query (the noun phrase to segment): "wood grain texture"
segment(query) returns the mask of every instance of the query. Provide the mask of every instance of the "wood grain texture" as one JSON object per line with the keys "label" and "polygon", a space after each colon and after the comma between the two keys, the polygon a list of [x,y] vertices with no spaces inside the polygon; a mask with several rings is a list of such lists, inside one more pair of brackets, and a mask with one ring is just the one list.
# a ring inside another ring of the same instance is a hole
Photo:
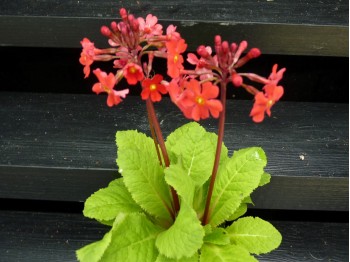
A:
{"label": "wood grain texture", "polygon": [[107,17],[112,18],[119,17],[119,8],[124,7],[137,16],[146,16],[149,12],[157,16],[161,20],[184,21],[196,20],[225,22],[224,21],[258,23],[312,24],[317,25],[340,25],[347,26],[349,22],[348,12],[349,6],[346,1],[338,0],[325,0],[321,1],[315,0],[302,1],[300,0],[294,1],[286,0],[270,1],[248,0],[244,1],[234,0],[222,1],[200,0],[170,0],[166,1],[160,0],[122,0],[118,1],[98,0],[82,0],[78,1],[70,0],[61,1],[47,0],[42,0],[38,2],[30,0],[3,0],[0,4],[0,15],[29,16],[46,16],[69,17],[92,17],[103,18]]}
{"label": "wood grain texture", "polygon": [[116,3],[109,1],[40,1],[40,5],[34,1],[11,1],[7,0],[0,3],[0,45],[7,46],[62,47],[79,47],[79,42],[84,36],[94,40],[98,46],[105,46],[106,42],[99,32],[100,27],[118,18],[117,14],[120,7],[124,6],[137,16],[144,16],[149,13],[157,15],[164,27],[173,24],[177,25],[178,29],[189,44],[188,50],[193,51],[201,44],[207,45],[212,44],[214,35],[219,34],[225,39],[231,42],[236,42],[244,39],[253,45],[262,49],[265,54],[313,55],[332,56],[348,56],[348,4],[344,1],[290,1],[286,0],[276,1],[162,1],[120,1]]}
{"label": "wood grain texture", "polygon": [[[106,96],[49,94],[13,93],[1,92],[0,97],[0,179],[0,197],[5,198],[78,201],[83,201],[101,186],[107,185],[109,181],[118,176],[115,161],[116,157],[115,134],[116,130],[137,129],[148,134],[148,122],[145,116],[145,104],[137,97],[129,97],[117,107],[108,108],[105,103]],[[273,108],[273,117],[260,124],[254,124],[248,116],[253,102],[229,100],[226,130],[224,141],[231,153],[240,148],[252,146],[262,146],[268,157],[267,171],[273,175],[272,183],[256,192],[254,201],[262,208],[314,210],[348,210],[348,105],[342,104],[281,102]],[[166,99],[156,107],[165,137],[177,127],[188,122],[177,108]],[[216,132],[216,119],[200,122],[210,131]]]}
{"label": "wood grain texture", "polygon": [[[76,261],[75,254],[75,250],[87,244],[100,239],[108,229],[106,226],[101,225],[78,214],[50,213],[17,212],[13,211],[2,211],[0,214],[0,246],[1,260],[9,262],[36,261],[34,262],[47,261]],[[347,223],[294,222],[290,221],[270,221],[281,233],[283,237],[283,241],[280,247],[272,253],[258,257],[259,261],[264,262],[276,261],[280,262],[321,261],[348,261],[349,256],[348,247],[349,242],[348,237],[348,232],[349,228]]]}

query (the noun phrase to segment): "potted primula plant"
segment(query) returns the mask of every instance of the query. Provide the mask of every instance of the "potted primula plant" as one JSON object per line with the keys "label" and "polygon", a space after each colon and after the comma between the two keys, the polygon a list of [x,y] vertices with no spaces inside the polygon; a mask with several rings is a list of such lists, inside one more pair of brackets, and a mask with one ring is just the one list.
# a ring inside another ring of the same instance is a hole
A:
{"label": "potted primula plant", "polygon": [[[140,86],[141,98],[145,103],[150,126],[151,138],[136,130],[118,131],[116,136],[118,172],[121,176],[89,197],[85,203],[83,214],[111,227],[101,240],[88,245],[76,251],[79,261],[148,261],[152,262],[181,261],[258,261],[254,256],[270,252],[279,246],[282,238],[280,233],[268,222],[256,217],[241,217],[247,210],[247,205],[252,203],[250,196],[255,189],[270,182],[270,175],[264,171],[267,161],[264,151],[258,147],[239,149],[230,156],[223,142],[226,110],[226,91],[228,84],[234,88],[243,88],[254,96],[255,101],[250,114],[254,122],[261,122],[266,114],[270,116],[270,108],[283,96],[283,87],[278,85],[286,68],[278,70],[277,65],[273,65],[271,74],[266,78],[253,73],[239,72],[239,68],[260,54],[259,48],[253,48],[246,52],[247,42],[229,43],[217,35],[214,40],[214,48],[202,45],[197,48],[197,54],[187,53],[187,60],[191,68],[185,68],[184,63],[187,44],[173,25],[168,26],[164,32],[156,17],[149,13],[145,19],[133,17],[123,7],[120,11],[121,21],[111,23],[109,27],[103,25],[100,32],[108,38],[109,48],[99,49],[85,37],[81,42],[83,48],[80,59],[86,78],[90,73],[90,67],[94,61],[113,61],[116,73],[107,73],[98,68],[92,71],[99,81],[91,88],[96,94],[107,92],[107,106],[112,107],[118,105],[129,94],[129,89],[117,89],[118,83],[123,79],[131,86],[136,85]],[[154,102],[160,102],[166,94],[181,111],[185,117],[194,121],[178,128],[164,139],[154,106]],[[218,118],[218,134],[208,132],[196,122],[210,117]],[[154,59],[165,59],[167,63],[167,76],[159,75],[152,67]],[[261,91],[246,82],[255,82],[262,87]]]}

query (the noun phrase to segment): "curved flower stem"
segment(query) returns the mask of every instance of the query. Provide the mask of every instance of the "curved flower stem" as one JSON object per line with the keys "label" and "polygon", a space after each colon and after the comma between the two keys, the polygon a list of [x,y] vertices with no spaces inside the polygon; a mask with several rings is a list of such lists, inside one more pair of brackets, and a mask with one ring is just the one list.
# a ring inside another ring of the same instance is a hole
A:
{"label": "curved flower stem", "polygon": [[227,84],[225,80],[222,80],[221,85],[221,100],[222,106],[223,108],[221,113],[220,114],[218,130],[218,136],[216,152],[211,178],[210,182],[207,196],[205,209],[202,221],[202,225],[206,225],[208,221],[209,215],[210,204],[214,186],[216,178],[219,165],[224,134],[224,129],[226,110],[226,88]]}
{"label": "curved flower stem", "polygon": [[151,133],[155,146],[158,159],[160,163],[160,165],[163,165],[161,156],[159,150],[159,145],[157,141],[157,139],[154,128],[151,118],[149,110],[147,110],[147,112],[150,128]]}
{"label": "curved flower stem", "polygon": [[[156,115],[152,101],[148,98],[146,102],[147,107],[147,111],[149,112],[150,119],[156,135],[157,140],[163,156],[165,167],[169,167],[170,163],[169,157],[167,153],[163,136],[160,127],[159,122]],[[179,210],[180,208],[179,200],[178,196],[175,190],[171,186],[171,193],[173,198],[175,215]]]}

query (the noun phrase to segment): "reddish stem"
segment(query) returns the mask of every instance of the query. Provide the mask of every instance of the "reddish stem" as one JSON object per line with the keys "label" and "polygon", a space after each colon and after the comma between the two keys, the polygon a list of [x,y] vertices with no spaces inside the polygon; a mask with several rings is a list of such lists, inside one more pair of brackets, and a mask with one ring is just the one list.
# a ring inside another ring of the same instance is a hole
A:
{"label": "reddish stem", "polygon": [[[163,136],[160,127],[159,122],[156,115],[152,101],[149,99],[147,99],[146,103],[149,114],[158,142],[160,148],[163,156],[165,167],[169,167],[170,163],[169,156],[168,156]],[[175,215],[179,210],[180,208],[179,200],[178,196],[174,188],[170,187],[173,199]]]}
{"label": "reddish stem", "polygon": [[220,160],[222,146],[224,134],[224,129],[226,110],[226,86],[227,84],[225,80],[221,80],[221,101],[223,109],[221,113],[220,114],[218,130],[218,136],[217,145],[214,163],[209,187],[207,196],[205,209],[202,221],[202,225],[206,225],[208,221],[209,215],[210,204],[214,186],[216,178]]}
{"label": "reddish stem", "polygon": [[149,110],[147,110],[147,112],[150,128],[151,133],[155,146],[158,159],[160,163],[160,165],[163,165],[161,157],[159,150],[159,145],[157,141],[157,138],[155,133],[154,126],[153,126]]}

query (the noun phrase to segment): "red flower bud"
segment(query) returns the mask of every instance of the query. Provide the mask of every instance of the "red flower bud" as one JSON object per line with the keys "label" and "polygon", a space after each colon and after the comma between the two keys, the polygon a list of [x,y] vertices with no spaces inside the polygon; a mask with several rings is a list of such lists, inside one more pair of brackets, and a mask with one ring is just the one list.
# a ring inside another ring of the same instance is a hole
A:
{"label": "red flower bud", "polygon": [[215,46],[216,45],[221,45],[221,36],[220,35],[216,35],[214,39]]}
{"label": "red flower bud", "polygon": [[119,31],[117,23],[115,21],[111,22],[111,26],[110,24],[112,30],[115,32],[118,32]]}
{"label": "red flower bud", "polygon": [[227,54],[229,51],[229,45],[227,41],[223,41],[222,44],[221,43],[223,53]]}
{"label": "red flower bud", "polygon": [[128,15],[128,14],[125,8],[121,8],[120,11],[120,15],[123,20],[126,20]]}
{"label": "red flower bud", "polygon": [[248,52],[247,56],[250,58],[256,58],[261,55],[261,51],[257,48],[253,48]]}
{"label": "red flower bud", "polygon": [[102,26],[101,28],[101,32],[104,36],[109,37],[113,34],[112,33],[108,27],[106,26]]}
{"label": "red flower bud", "polygon": [[232,82],[235,87],[239,87],[241,86],[243,82],[243,78],[238,74],[235,71],[232,75]]}
{"label": "red flower bud", "polygon": [[200,45],[197,49],[197,51],[198,55],[199,55],[204,58],[206,58],[210,55],[207,50],[205,46],[204,45]]}
{"label": "red flower bud", "polygon": [[237,44],[235,43],[231,43],[230,47],[230,51],[233,53],[235,53],[237,49]]}

